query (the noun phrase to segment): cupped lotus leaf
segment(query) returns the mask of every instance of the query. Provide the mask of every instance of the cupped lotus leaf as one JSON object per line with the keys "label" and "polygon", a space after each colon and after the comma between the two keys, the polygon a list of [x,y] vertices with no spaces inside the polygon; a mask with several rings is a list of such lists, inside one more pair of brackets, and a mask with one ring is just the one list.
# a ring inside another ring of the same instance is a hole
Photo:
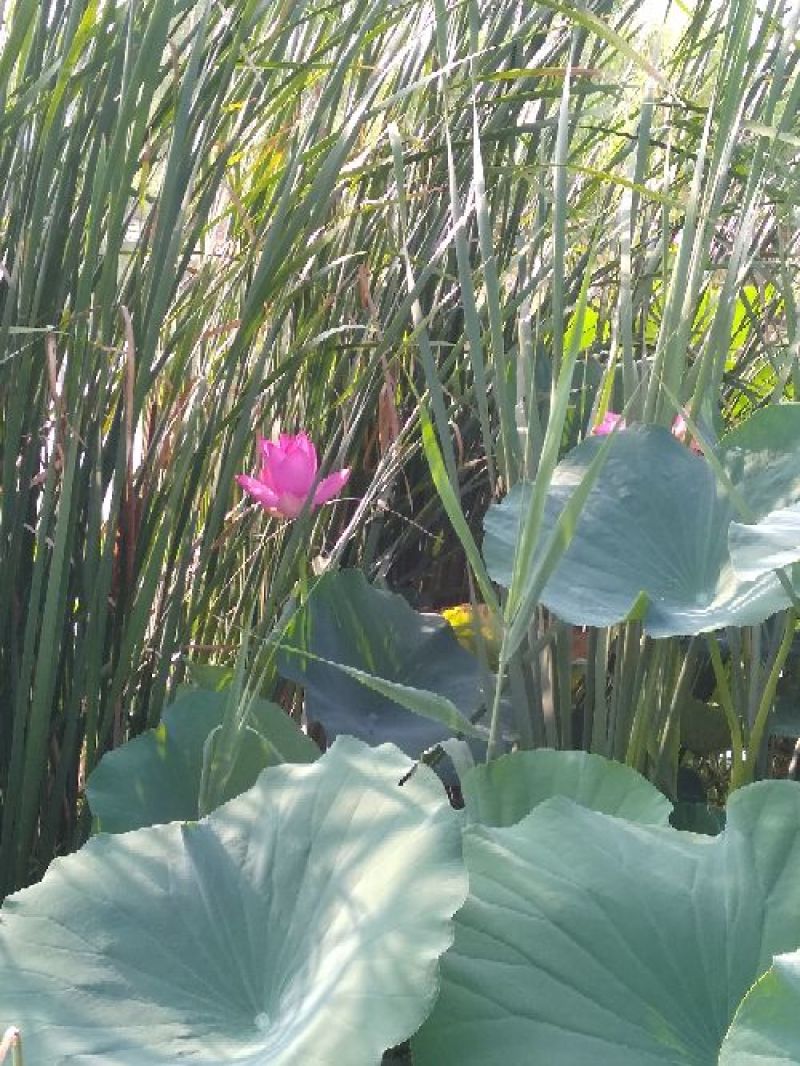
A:
{"label": "cupped lotus leaf", "polygon": [[462,785],[465,807],[469,820],[490,826],[510,826],[521,820],[539,804],[557,795],[564,796],[585,807],[645,824],[667,825],[672,805],[650,782],[630,768],[597,755],[579,751],[538,750],[517,751],[477,766],[463,776]]}
{"label": "cupped lotus leaf", "polygon": [[740,1005],[722,1046],[719,1062],[721,1066],[779,1066],[786,1063],[797,1064],[800,1060],[800,951],[776,956],[772,966],[749,991]]}
{"label": "cupped lotus leaf", "polygon": [[103,1066],[168,1066],[185,1061],[204,1066],[332,1066],[376,1066],[384,1049],[400,1043],[418,1027],[430,1009],[437,990],[437,960],[452,940],[451,918],[467,894],[458,821],[435,774],[421,766],[408,778],[412,763],[393,745],[373,749],[344,736],[317,763],[268,768],[251,789],[198,822],[155,827],[120,835],[93,837],[80,852],[55,861],[41,883],[8,898],[0,913],[0,1031],[12,1022],[22,1029],[27,1066],[77,1064]]}
{"label": "cupped lotus leaf", "polygon": [[[655,637],[696,634],[725,626],[757,624],[792,602],[770,567],[752,578],[736,573],[730,548],[741,549],[738,526],[733,530],[731,547],[728,540],[732,524],[743,517],[706,459],[691,452],[660,426],[634,426],[618,433],[610,443],[607,458],[581,512],[571,542],[546,584],[540,600],[565,621],[582,625],[608,626],[634,616],[642,617],[646,631]],[[788,404],[763,410],[723,438],[716,455],[738,499],[756,520],[800,502],[800,404]],[[510,585],[517,536],[530,493],[529,485],[520,484],[486,514],[484,553],[490,576],[501,585]],[[585,474],[604,441],[593,436],[582,443],[557,466],[547,497],[541,539],[543,550],[566,503]]]}
{"label": "cupped lotus leaf", "polygon": [[[450,626],[441,616],[415,612],[401,596],[371,586],[359,570],[346,570],[327,574],[318,581],[306,605],[294,614],[283,634],[278,662],[281,674],[305,686],[306,713],[311,720],[321,722],[329,739],[344,732],[374,744],[389,740],[414,757],[460,729],[470,732],[469,719],[483,704],[479,663],[459,644]],[[317,659],[301,654],[308,649]]]}
{"label": "cupped lotus leaf", "polygon": [[[186,687],[165,711],[160,724],[105,755],[88,778],[86,792],[97,830],[117,833],[152,825],[196,819],[204,755],[204,746],[212,731],[220,726],[226,707],[227,693]],[[319,749],[279,706],[257,698],[252,702],[246,741],[242,745],[228,785],[229,797],[251,788],[262,769],[283,762],[308,763],[320,755]]]}
{"label": "cupped lotus leaf", "polygon": [[[562,796],[545,802],[514,826],[502,828],[474,825],[464,830],[464,854],[470,878],[470,895],[457,917],[455,943],[442,961],[442,991],[434,1011],[414,1041],[414,1066],[666,1066],[715,1066],[726,1033],[740,1001],[777,955],[800,945],[800,784],[770,781],[738,790],[729,802],[727,828],[715,838],[633,823],[579,806]],[[800,1036],[800,1011],[791,1031]]]}

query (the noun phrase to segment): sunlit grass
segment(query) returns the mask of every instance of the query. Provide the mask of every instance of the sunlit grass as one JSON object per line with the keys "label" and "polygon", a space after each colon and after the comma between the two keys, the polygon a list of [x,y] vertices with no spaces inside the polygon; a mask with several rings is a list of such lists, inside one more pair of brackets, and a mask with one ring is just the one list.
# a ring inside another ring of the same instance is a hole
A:
{"label": "sunlit grass", "polygon": [[[598,411],[609,407],[668,423],[680,402],[715,432],[753,405],[793,393],[797,378],[797,55],[789,44],[798,6],[767,0],[760,16],[744,1],[679,8],[659,49],[645,41],[641,5],[598,0],[590,4],[442,3],[295,4],[289,0],[94,5],[80,0],[18,0],[6,8],[0,67],[2,117],[0,219],[4,278],[0,292],[0,804],[0,893],[39,875],[53,854],[83,839],[82,778],[106,747],[156,721],[186,653],[230,661],[247,620],[262,634],[272,625],[309,554],[366,567],[426,602],[466,599],[464,567],[421,449],[417,399],[431,411],[443,467],[474,537],[488,500],[580,438]],[[240,502],[232,478],[253,467],[253,431],[307,429],[319,445],[324,469],[351,465],[350,498],[320,511],[310,547]],[[566,365],[580,289],[588,301],[562,424],[550,425],[551,386]]]}

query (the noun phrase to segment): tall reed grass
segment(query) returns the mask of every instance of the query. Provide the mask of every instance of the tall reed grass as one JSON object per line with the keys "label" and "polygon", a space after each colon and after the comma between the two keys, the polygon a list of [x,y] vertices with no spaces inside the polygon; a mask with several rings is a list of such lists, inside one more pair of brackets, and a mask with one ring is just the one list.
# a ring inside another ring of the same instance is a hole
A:
{"label": "tall reed grass", "polygon": [[[327,3],[305,0],[141,0],[13,0],[5,6],[1,60],[0,288],[0,895],[39,876],[54,854],[79,843],[87,831],[81,785],[103,750],[156,721],[184,657],[232,657],[244,623],[270,627],[310,550],[418,589],[438,552],[453,558],[452,519],[490,598],[473,542],[484,505],[523,475],[545,479],[557,457],[609,405],[666,424],[679,402],[709,428],[793,390],[797,382],[797,2],[697,1],[677,41],[641,28],[638,3],[493,0]],[[353,499],[320,511],[310,547],[237,501],[232,477],[253,466],[253,434],[276,425],[308,428],[329,463],[353,465]],[[568,682],[569,637],[536,607],[540,582],[523,554],[504,612],[508,668],[523,737],[530,743],[576,743]],[[603,671],[613,633],[594,640],[593,677]],[[431,416],[423,455],[417,401]],[[534,509],[523,542],[531,553],[538,527]]]}

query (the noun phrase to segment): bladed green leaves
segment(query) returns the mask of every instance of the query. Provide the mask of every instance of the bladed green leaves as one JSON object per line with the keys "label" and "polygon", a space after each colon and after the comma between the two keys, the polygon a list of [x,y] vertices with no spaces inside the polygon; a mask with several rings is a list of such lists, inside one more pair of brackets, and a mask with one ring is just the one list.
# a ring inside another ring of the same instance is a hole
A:
{"label": "bladed green leaves", "polygon": [[165,1066],[184,1059],[209,1066],[235,1061],[240,1066],[374,1066],[385,1049],[403,1041],[420,1025],[435,997],[437,959],[451,941],[450,918],[466,896],[457,819],[435,774],[422,766],[400,787],[411,765],[407,757],[389,745],[371,750],[352,738],[342,738],[314,765],[274,767],[260,776],[255,786],[198,823],[161,826],[122,835],[94,837],[79,853],[55,862],[42,883],[7,900],[0,925],[0,1030],[12,1022],[22,1029],[27,1061],[33,1066],[70,1062],[114,1066]]}

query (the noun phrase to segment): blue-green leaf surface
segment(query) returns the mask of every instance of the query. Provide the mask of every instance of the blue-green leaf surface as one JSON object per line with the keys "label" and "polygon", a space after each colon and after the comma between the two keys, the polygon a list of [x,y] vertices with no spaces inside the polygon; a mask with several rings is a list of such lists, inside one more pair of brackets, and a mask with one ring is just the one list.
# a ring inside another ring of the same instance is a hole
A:
{"label": "blue-green leaf surface", "polygon": [[42,882],[7,899],[0,913],[0,1031],[13,1022],[22,1029],[27,1066],[172,1066],[183,1061],[201,1066],[376,1066],[384,1050],[408,1038],[424,1019],[436,996],[438,958],[451,941],[451,917],[466,895],[458,820],[436,775],[421,766],[400,786],[412,763],[389,744],[373,749],[344,736],[317,763],[269,768],[249,790],[199,822],[154,827],[124,834],[95,836],[80,852],[55,861]]}
{"label": "blue-green leaf surface", "polygon": [[[770,780],[736,791],[729,804],[726,829],[714,838],[634,823],[581,807],[561,795],[541,804],[515,825],[503,828],[473,825],[464,831],[464,854],[470,878],[470,897],[457,916],[455,944],[442,961],[442,991],[434,1011],[414,1042],[415,1066],[715,1066],[729,1026],[739,1004],[754,982],[771,967],[773,956],[800,945],[800,784]],[[800,1036],[800,1014],[781,1008],[775,1026],[789,1027],[793,1042]],[[741,1061],[769,1063],[769,1042],[761,1045],[764,1058]]]}
{"label": "blue-green leaf surface", "polygon": [[751,989],[741,1003],[723,1043],[719,1060],[720,1066],[779,1066],[783,1064],[797,1064],[800,1060],[800,951],[777,955],[771,968]]}
{"label": "blue-green leaf surface", "polygon": [[[160,724],[105,755],[88,779],[86,793],[97,829],[106,832],[126,832],[132,829],[179,820],[195,820],[198,816],[198,803],[205,744],[213,730],[220,726],[226,706],[226,693],[186,686],[166,711]],[[265,767],[285,762],[311,762],[319,755],[319,749],[297,726],[281,708],[263,699],[255,699],[251,705],[246,742],[242,744],[228,787],[229,797],[247,790]]]}
{"label": "blue-green leaf surface", "polygon": [[[450,626],[441,616],[415,612],[401,596],[372,587],[360,571],[346,570],[327,574],[316,584],[307,604],[292,617],[282,638],[278,669],[287,677],[303,685],[308,719],[321,722],[329,738],[345,732],[373,744],[390,740],[413,757],[457,731],[471,732],[468,720],[483,704],[478,660],[460,646]],[[305,648],[318,659],[302,655]]]}
{"label": "blue-green leaf surface", "polygon": [[729,531],[729,543],[732,562],[737,575],[744,580],[755,580],[776,569],[794,565],[800,558],[800,504],[787,507],[781,507],[771,511],[758,522],[752,524],[732,522]]}
{"label": "blue-green leaf surface", "polygon": [[475,767],[463,776],[462,784],[465,807],[470,820],[491,826],[509,826],[518,822],[542,802],[557,795],[564,796],[585,807],[645,824],[667,825],[672,805],[650,782],[630,768],[597,755],[579,751],[538,750],[514,752]]}
{"label": "blue-green leaf surface", "polygon": [[[604,465],[578,519],[573,539],[543,590],[541,601],[568,623],[605,626],[633,617],[643,617],[646,631],[654,636],[693,634],[725,626],[757,624],[792,602],[773,571],[774,558],[755,569],[744,559],[741,528],[731,524],[742,520],[737,504],[745,504],[749,518],[760,519],[777,510],[800,502],[800,404],[765,408],[725,437],[716,456],[737,500],[703,457],[695,455],[659,426],[634,426],[616,434]],[[510,582],[517,535],[531,490],[521,483],[499,504],[489,509],[485,523],[484,555],[492,579],[505,586]],[[540,552],[544,549],[559,515],[585,473],[603,441],[589,437],[558,465],[548,495]],[[732,554],[733,549],[743,573],[737,573]]]}

